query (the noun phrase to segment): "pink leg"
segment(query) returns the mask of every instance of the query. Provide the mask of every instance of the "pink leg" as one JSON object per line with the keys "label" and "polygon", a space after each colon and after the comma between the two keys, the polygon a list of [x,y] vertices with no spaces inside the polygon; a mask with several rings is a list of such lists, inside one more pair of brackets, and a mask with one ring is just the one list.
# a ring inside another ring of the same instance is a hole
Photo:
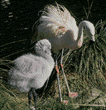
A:
{"label": "pink leg", "polygon": [[57,72],[57,79],[59,92],[60,101],[62,104],[62,98],[60,85],[59,78],[59,70],[57,65],[57,61],[56,59],[56,64],[55,68]]}
{"label": "pink leg", "polygon": [[61,61],[61,65],[62,71],[66,84],[68,91],[68,93],[69,97],[73,97],[72,98],[77,96],[78,95],[77,92],[70,92],[69,86],[67,80],[67,79],[65,75],[63,66],[62,61],[63,54],[64,48],[62,51]]}
{"label": "pink leg", "polygon": [[69,97],[71,97],[70,94],[71,93],[69,87],[67,80],[65,75],[63,66],[62,62],[63,54],[64,49],[62,50],[61,61],[61,65],[63,76],[64,76],[64,80],[65,80],[68,91]]}

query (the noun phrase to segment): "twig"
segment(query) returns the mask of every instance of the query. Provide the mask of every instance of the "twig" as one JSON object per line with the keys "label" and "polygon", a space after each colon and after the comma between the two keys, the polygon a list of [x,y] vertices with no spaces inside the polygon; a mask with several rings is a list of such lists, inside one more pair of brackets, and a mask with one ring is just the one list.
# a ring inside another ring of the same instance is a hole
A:
{"label": "twig", "polygon": [[105,105],[101,105],[93,104],[70,104],[70,105],[83,106],[93,106],[98,107],[96,106],[102,107],[106,107]]}

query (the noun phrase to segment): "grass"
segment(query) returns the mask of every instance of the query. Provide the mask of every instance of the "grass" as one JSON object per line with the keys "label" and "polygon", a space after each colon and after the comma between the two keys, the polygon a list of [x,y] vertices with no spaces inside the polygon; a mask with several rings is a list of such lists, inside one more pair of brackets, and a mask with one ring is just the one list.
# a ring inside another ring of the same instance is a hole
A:
{"label": "grass", "polygon": [[[82,47],[78,49],[73,51],[69,49],[68,53],[64,53],[64,60],[63,58],[66,76],[70,87],[71,92],[72,91],[78,92],[78,97],[77,97],[73,99],[68,98],[67,88],[66,87],[62,73],[60,73],[60,79],[61,89],[63,97],[63,100],[68,100],[69,102],[67,106],[66,106],[62,103],[59,102],[59,98],[57,82],[56,80],[53,81],[50,88],[46,94],[46,90],[42,96],[38,98],[37,106],[38,110],[76,110],[74,109],[83,110],[105,110],[106,108],[106,88],[105,90],[106,84],[106,21],[99,20],[95,26],[96,30],[96,36],[95,34],[96,42],[94,43],[89,41],[88,36],[87,37],[85,32],[84,35],[84,42]],[[22,93],[13,88],[7,84],[8,76],[8,69],[12,67],[11,66],[8,62],[13,62],[7,58],[10,56],[19,53],[19,51],[4,56],[4,57],[0,59],[0,106],[1,110],[28,110],[28,104],[27,93]],[[14,43],[19,43],[25,41],[23,40],[19,41],[5,44],[1,46],[2,48],[1,52],[13,46]],[[89,4],[89,0],[87,0],[88,4],[88,8],[87,11],[84,7],[85,15],[86,13],[86,17],[88,20],[90,15],[93,2],[92,0],[91,4]],[[55,74],[55,71],[52,72]],[[34,105],[33,100],[32,103]]]}
{"label": "grass", "polygon": [[93,5],[94,0],[92,0],[92,1],[90,5],[89,0],[87,0],[88,7],[87,10],[84,6],[83,8],[86,15],[86,19],[88,20],[90,15],[91,15],[91,9]]}
{"label": "grass", "polygon": [[[1,94],[0,98],[1,96],[0,101],[0,106],[1,110],[28,110],[28,100],[25,95],[14,89],[10,87],[11,89],[12,90],[7,89],[3,84],[0,84],[0,96]],[[40,110],[57,110],[55,109],[62,110],[69,110],[67,109],[71,108],[73,109],[72,105],[70,105],[64,106],[64,104],[59,102],[59,101],[56,100],[56,97],[55,99],[50,96],[49,95],[47,99],[42,99],[42,100],[39,98],[38,97],[37,108]],[[17,93],[18,95],[22,94],[21,95],[20,97],[15,95]],[[34,104],[32,101],[33,105],[34,105]]]}
{"label": "grass", "polygon": [[[69,100],[69,102],[67,106],[66,106],[62,103],[59,102],[59,97],[55,98],[57,97],[52,97],[48,95],[46,98],[44,96],[41,100],[41,98],[38,98],[37,106],[38,110],[76,110],[74,109],[78,108],[82,110],[85,110],[91,107],[95,110],[97,109],[102,110],[106,107],[105,103],[100,103],[100,99],[99,99],[100,97],[103,102],[104,96],[104,95],[101,91],[97,91],[96,89],[94,90],[97,94],[97,96],[92,98],[89,94],[89,100],[86,100],[86,103],[84,103],[84,99],[87,99],[86,94],[87,96],[87,92],[85,91],[86,92],[84,96],[84,90],[83,93],[82,97],[80,93],[79,99]],[[20,92],[15,89],[14,89],[10,86],[5,84],[5,86],[2,84],[0,84],[0,106],[1,110],[28,110],[28,103],[27,94],[24,94]],[[81,102],[81,100],[83,97],[83,102]],[[100,104],[98,105],[97,103],[99,102]],[[33,101],[32,104],[34,105]]]}
{"label": "grass", "polygon": [[25,99],[17,97],[12,91],[8,89],[2,84],[0,84],[0,98],[1,96],[0,101],[0,106],[1,110],[28,110],[27,105],[28,107],[28,103],[26,103],[26,99],[24,98]]}

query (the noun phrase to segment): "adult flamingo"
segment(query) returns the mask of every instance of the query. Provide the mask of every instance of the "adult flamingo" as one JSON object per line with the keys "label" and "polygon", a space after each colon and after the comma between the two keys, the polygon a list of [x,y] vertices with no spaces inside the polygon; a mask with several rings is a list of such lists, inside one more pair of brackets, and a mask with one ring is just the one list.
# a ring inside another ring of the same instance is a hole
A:
{"label": "adult flamingo", "polygon": [[[33,31],[34,29],[36,30],[33,37],[32,38],[32,42],[37,41],[44,38],[48,39],[51,43],[53,52],[57,54],[58,53],[60,49],[62,49],[61,64],[62,69],[64,78],[68,89],[69,95],[69,96],[74,93],[70,92],[66,77],[65,76],[63,67],[62,62],[63,50],[64,48],[73,49],[77,49],[81,47],[83,42],[83,31],[84,29],[92,41],[95,41],[95,36],[94,38],[95,33],[95,29],[93,24],[90,22],[85,20],[80,22],[78,27],[77,27],[75,19],[72,16],[67,9],[63,6],[56,3],[56,5],[49,5],[45,6],[43,10],[41,11],[41,15],[39,19],[35,22],[33,26]],[[61,93],[59,81],[59,70],[57,66],[57,58],[56,61],[56,66],[55,66],[57,73],[57,77],[59,90],[60,98],[60,99],[62,103],[62,98]]]}

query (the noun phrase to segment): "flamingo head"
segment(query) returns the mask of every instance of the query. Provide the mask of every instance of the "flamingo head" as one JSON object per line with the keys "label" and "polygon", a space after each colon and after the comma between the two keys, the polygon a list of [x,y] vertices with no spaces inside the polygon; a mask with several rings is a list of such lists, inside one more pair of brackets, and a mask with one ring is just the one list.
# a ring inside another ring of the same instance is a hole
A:
{"label": "flamingo head", "polygon": [[81,22],[83,22],[83,28],[90,37],[90,41],[91,39],[94,43],[95,41],[95,28],[93,24],[90,22],[85,20]]}
{"label": "flamingo head", "polygon": [[35,45],[35,49],[36,53],[42,56],[43,55],[51,55],[51,43],[46,39],[45,39],[38,41]]}

